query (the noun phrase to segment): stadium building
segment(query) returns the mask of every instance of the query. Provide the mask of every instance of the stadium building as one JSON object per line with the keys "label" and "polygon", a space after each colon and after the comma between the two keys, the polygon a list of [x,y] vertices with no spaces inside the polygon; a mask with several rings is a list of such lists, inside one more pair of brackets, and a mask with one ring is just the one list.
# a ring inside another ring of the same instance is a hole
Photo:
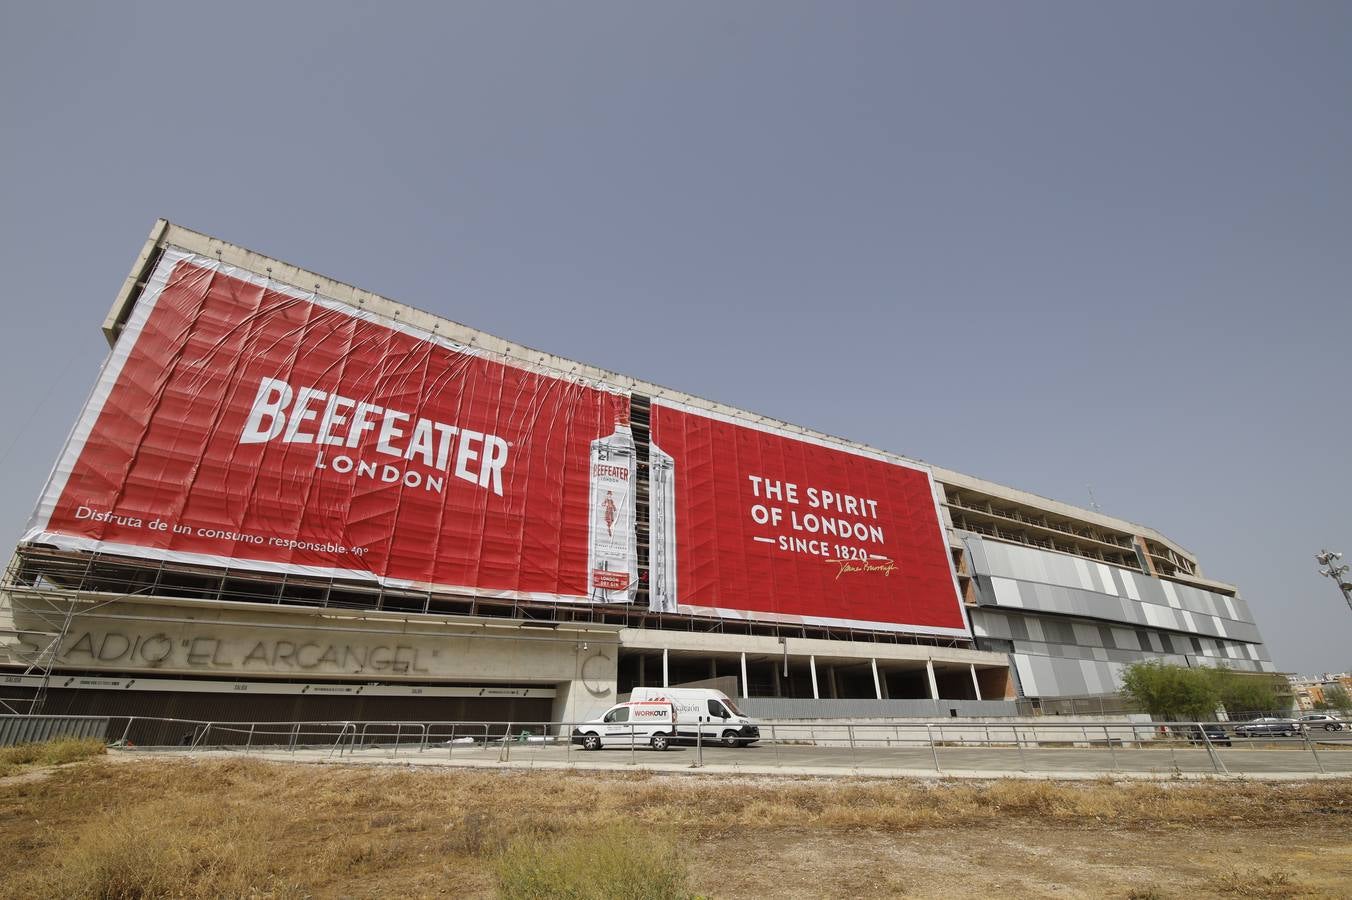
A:
{"label": "stadium building", "polygon": [[0,711],[248,720],[580,721],[638,686],[718,684],[764,718],[1007,715],[1082,699],[1112,701],[1123,665],[1144,659],[1272,672],[1253,614],[1234,586],[1205,577],[1195,556],[1155,530],[531,349],[160,220],[102,323],[111,352],[6,570],[0,598]]}

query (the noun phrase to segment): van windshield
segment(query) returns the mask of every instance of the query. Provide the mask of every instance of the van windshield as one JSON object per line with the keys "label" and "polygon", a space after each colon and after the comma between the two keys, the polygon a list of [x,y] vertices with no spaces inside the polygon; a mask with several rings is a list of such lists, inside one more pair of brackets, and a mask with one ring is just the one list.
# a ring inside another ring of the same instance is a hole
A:
{"label": "van windshield", "polygon": [[733,714],[740,717],[744,715],[736,705],[730,698],[724,698],[722,701]]}

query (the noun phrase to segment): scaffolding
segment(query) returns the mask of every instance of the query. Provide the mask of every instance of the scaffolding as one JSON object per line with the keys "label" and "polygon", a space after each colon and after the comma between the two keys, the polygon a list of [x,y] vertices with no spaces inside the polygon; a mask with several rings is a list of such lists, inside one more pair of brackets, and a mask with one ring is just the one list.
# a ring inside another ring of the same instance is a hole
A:
{"label": "scaffolding", "polygon": [[[6,569],[0,587],[0,662],[21,669],[18,678],[7,677],[0,698],[0,713],[38,715],[42,710],[53,671],[58,663],[65,640],[80,606],[76,592],[39,582],[26,586],[17,580],[20,558],[17,554]],[[24,686],[31,685],[36,676],[37,689],[30,693]]]}

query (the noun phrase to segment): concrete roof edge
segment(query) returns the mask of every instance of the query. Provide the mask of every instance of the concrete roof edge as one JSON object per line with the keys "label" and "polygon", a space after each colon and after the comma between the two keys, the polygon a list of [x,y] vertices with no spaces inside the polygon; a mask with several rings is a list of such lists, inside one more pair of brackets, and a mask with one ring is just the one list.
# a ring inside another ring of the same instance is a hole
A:
{"label": "concrete roof edge", "polygon": [[1002,497],[1014,502],[1037,507],[1056,513],[1115,530],[1138,535],[1157,541],[1196,562],[1195,554],[1151,527],[1105,514],[973,476],[936,466],[931,466],[936,480],[948,485]]}

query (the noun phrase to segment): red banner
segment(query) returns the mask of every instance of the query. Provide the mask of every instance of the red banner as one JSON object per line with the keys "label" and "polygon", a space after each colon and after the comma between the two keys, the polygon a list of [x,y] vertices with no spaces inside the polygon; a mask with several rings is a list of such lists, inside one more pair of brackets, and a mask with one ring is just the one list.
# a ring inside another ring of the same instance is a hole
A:
{"label": "red banner", "polygon": [[[807,438],[755,427],[656,401],[652,408],[652,459],[670,457],[674,484],[674,517],[654,506],[651,529],[655,537],[664,526],[674,532],[675,594],[680,611],[820,624],[864,624],[901,630],[967,633],[931,479],[926,470]],[[650,565],[655,574],[661,564],[662,543],[653,537]],[[662,495],[656,484],[652,492],[655,504]]]}
{"label": "red banner", "polygon": [[[627,397],[501,361],[344,304],[297,292],[248,272],[173,250],[166,253],[137,305],[40,503],[27,540],[211,564],[372,577],[393,583],[422,583],[494,592],[580,597],[589,595],[589,492],[592,443],[627,428]],[[607,572],[607,590],[626,586],[629,578]]]}

